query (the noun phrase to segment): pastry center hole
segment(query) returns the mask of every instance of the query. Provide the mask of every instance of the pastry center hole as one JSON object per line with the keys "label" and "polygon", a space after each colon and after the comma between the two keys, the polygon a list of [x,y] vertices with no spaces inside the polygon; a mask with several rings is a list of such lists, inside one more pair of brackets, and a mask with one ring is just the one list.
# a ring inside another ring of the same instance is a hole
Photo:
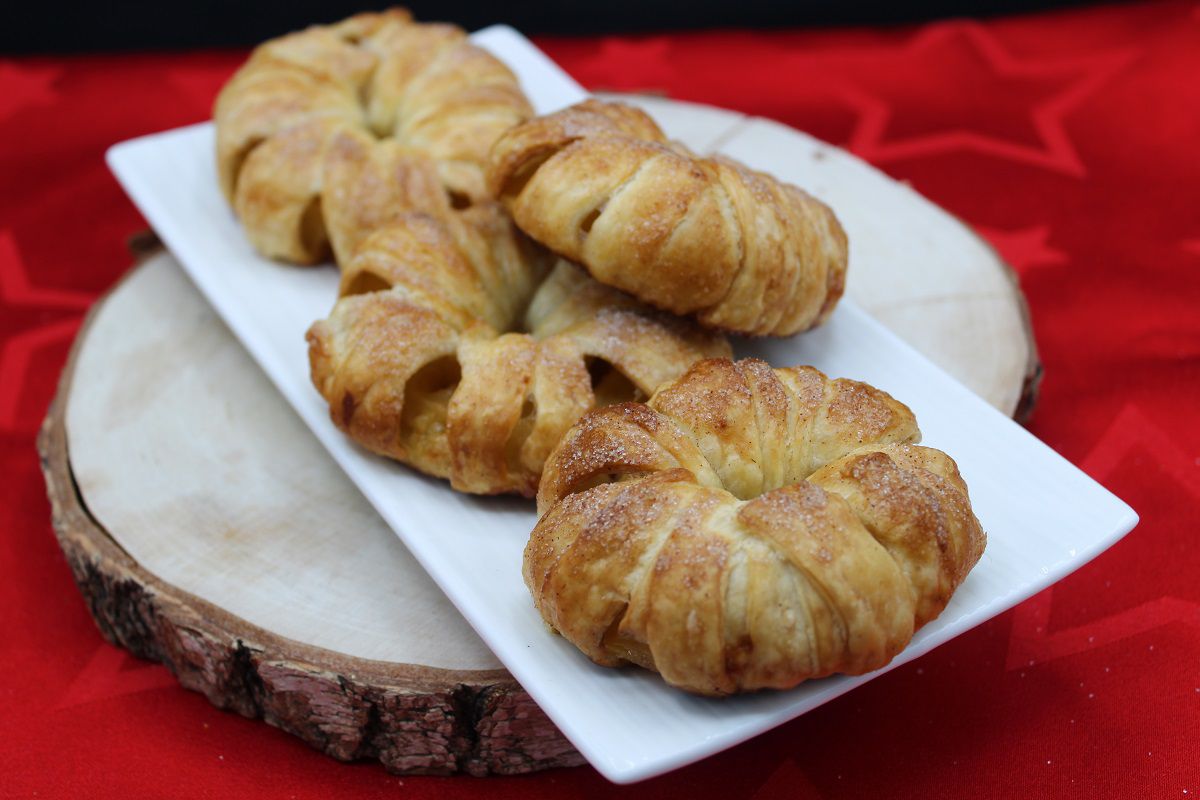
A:
{"label": "pastry center hole", "polygon": [[586,234],[590,233],[594,224],[601,214],[602,210],[599,208],[593,210],[582,219],[579,225],[579,229],[581,233]]}
{"label": "pastry center hole", "polygon": [[506,445],[506,456],[510,465],[519,467],[521,460],[521,450],[525,441],[532,433],[537,421],[537,410],[536,405],[532,398],[527,397],[523,402],[519,419],[511,432]]}
{"label": "pastry center hole", "polygon": [[444,438],[446,426],[448,404],[451,396],[461,380],[461,367],[455,356],[443,356],[428,363],[415,372],[405,386],[401,423],[401,439],[414,447],[414,440]]}
{"label": "pastry center hole", "polygon": [[620,632],[620,625],[626,613],[628,605],[615,615],[602,637],[602,644],[609,653],[629,662],[650,670],[655,669],[653,657],[649,648],[645,643],[627,636]]}
{"label": "pastry center hole", "polygon": [[301,215],[299,237],[306,256],[314,262],[322,260],[330,255],[329,240],[323,216],[321,199],[319,195],[309,202]]}
{"label": "pastry center hole", "polygon": [[519,196],[538,169],[554,154],[555,150],[548,150],[531,157],[510,175],[508,179],[501,188],[500,197],[510,199]]}
{"label": "pastry center hole", "polygon": [[341,293],[342,297],[371,293],[379,291],[385,291],[391,288],[392,284],[377,273],[367,270],[363,270],[355,275],[353,279],[345,286]]}
{"label": "pastry center hole", "polygon": [[644,400],[646,396],[628,377],[607,360],[593,356],[587,356],[584,361],[590,377],[592,389],[597,407],[623,402]]}

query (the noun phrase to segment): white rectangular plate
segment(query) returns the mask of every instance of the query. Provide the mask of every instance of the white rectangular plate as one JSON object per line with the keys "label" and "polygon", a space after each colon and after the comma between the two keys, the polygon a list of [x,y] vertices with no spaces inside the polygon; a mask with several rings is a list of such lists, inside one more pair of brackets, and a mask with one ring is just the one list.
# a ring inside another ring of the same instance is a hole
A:
{"label": "white rectangular plate", "polygon": [[[716,700],[693,697],[667,687],[657,676],[638,669],[613,670],[597,667],[543,626],[520,576],[521,552],[536,518],[530,502],[466,496],[395,463],[365,453],[331,425],[325,404],[309,383],[304,332],[313,321],[327,315],[336,297],[337,276],[333,268],[299,269],[265,261],[252,250],[217,188],[212,125],[202,124],[121,143],[109,151],[109,163],[120,182],[205,295],[306,423],[505,665],[588,760],[611,781],[627,783],[666,772],[733,745],[799,715],[919,655],[1003,611],[1073,571],[1111,545],[1135,525],[1138,517],[1128,506],[926,360],[850,302],[844,301],[827,326],[808,335],[741,347],[741,355],[760,355],[776,366],[811,364],[830,374],[864,380],[890,392],[915,410],[927,444],[946,450],[956,459],[969,485],[976,512],[990,535],[987,552],[942,615],[923,629],[889,667],[868,675],[811,681],[794,690]],[[472,37],[513,67],[538,111],[543,114],[584,98],[583,91],[515,30],[496,26]]]}

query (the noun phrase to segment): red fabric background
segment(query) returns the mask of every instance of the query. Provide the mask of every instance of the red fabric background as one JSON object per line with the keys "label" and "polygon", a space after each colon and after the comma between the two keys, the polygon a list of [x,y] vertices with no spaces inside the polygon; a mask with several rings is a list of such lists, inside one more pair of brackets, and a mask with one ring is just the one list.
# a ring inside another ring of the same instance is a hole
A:
{"label": "red fabric background", "polygon": [[[913,28],[676,34],[648,37],[540,41],[548,53],[590,88],[657,91],[778,119],[849,148],[977,226],[1017,268],[1028,296],[1047,373],[1032,431],[1132,504],[1144,520],[1126,540],[1057,586],[926,656],[780,729],[692,768],[621,791],[629,797],[858,797],[1200,796],[1200,561],[1196,544],[1200,471],[1200,5],[1168,2],[1114,6],[984,22],[948,21]],[[205,119],[216,90],[245,54],[221,52],[0,60],[0,543],[0,795],[54,797],[139,795],[201,797],[253,792],[260,797],[605,796],[618,792],[587,767],[520,778],[398,778],[371,764],[340,765],[266,725],[221,712],[176,686],[168,673],[103,643],[88,617],[53,538],[32,441],[82,312],[129,265],[124,239],[145,225],[102,164],[103,150],[121,139]]]}

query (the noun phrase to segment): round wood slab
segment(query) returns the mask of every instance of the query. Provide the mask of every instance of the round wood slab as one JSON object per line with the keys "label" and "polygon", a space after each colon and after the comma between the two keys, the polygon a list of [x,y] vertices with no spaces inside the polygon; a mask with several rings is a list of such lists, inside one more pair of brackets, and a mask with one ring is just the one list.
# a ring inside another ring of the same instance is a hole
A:
{"label": "round wood slab", "polygon": [[38,441],[58,538],[90,610],[105,637],[140,656],[166,664],[186,688],[202,692],[217,706],[264,719],[339,759],[376,758],[394,772],[516,773],[583,761],[491,654],[294,414],[169,256],[160,252],[135,269],[87,316]]}
{"label": "round wood slab", "polygon": [[[583,762],[578,754],[502,667],[289,408],[167,253],[149,257],[91,311],[75,344],[38,442],[57,534],[85,600],[105,637],[142,657],[165,663],[186,687],[204,693],[216,706],[268,721],[338,759],[376,758],[394,772],[516,773]],[[840,151],[773,123],[701,106],[638,97],[670,134],[698,150],[720,149],[808,187],[834,205],[851,238],[850,294],[894,330],[1007,414],[1031,403],[1039,370],[1022,299],[1007,267],[964,226],[908,189]]]}

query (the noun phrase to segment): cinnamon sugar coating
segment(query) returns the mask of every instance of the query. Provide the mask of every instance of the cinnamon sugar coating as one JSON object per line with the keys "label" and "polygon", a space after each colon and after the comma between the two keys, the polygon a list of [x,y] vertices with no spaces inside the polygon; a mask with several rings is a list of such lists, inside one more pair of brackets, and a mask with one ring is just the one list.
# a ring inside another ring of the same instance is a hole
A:
{"label": "cinnamon sugar coating", "polygon": [[599,284],[574,265],[552,256],[520,235],[498,204],[486,202],[440,217],[410,212],[365,238],[343,270],[339,299],[329,317],[314,324],[308,333],[312,382],[328,403],[333,421],[364,447],[448,480],[459,491],[485,494],[511,492],[532,496],[536,491],[545,459],[562,434],[586,411],[605,404],[649,396],[657,386],[679,376],[696,360],[731,353],[727,340],[686,321],[653,310],[626,295]]}
{"label": "cinnamon sugar coating", "polygon": [[263,43],[223,88],[215,104],[218,177],[222,191],[233,206],[254,246],[264,255],[299,264],[314,264],[332,254],[344,265],[363,238],[408,210],[435,213],[488,199],[483,169],[490,148],[502,132],[533,113],[512,72],[495,57],[469,43],[463,30],[451,25],[414,23],[406,10],[359,14],[332,25],[316,26]]}
{"label": "cinnamon sugar coating", "polygon": [[885,393],[856,381],[830,379],[811,367],[772,369],[763,361],[716,359],[699,362],[644,403],[626,403],[589,412],[567,432],[548,460],[538,497],[540,517],[525,551],[524,578],[545,621],[600,665],[632,663],[660,672],[668,683],[695,693],[718,695],[768,688],[781,689],[834,673],[859,674],[883,667],[910,641],[915,631],[940,613],[983,552],[987,538],[971,509],[967,488],[953,460],[943,452],[915,444],[921,437],[911,410]]}
{"label": "cinnamon sugar coating", "polygon": [[705,326],[752,335],[789,335],[823,323],[843,293],[848,254],[846,236],[830,208],[801,190],[725,157],[700,157],[666,138],[654,122],[642,112],[626,105],[590,100],[553,114],[532,119],[506,132],[494,145],[488,175],[492,192],[506,204],[521,230],[556,252],[586,267],[597,280],[632,294],[655,306],[679,314],[693,314]]}

